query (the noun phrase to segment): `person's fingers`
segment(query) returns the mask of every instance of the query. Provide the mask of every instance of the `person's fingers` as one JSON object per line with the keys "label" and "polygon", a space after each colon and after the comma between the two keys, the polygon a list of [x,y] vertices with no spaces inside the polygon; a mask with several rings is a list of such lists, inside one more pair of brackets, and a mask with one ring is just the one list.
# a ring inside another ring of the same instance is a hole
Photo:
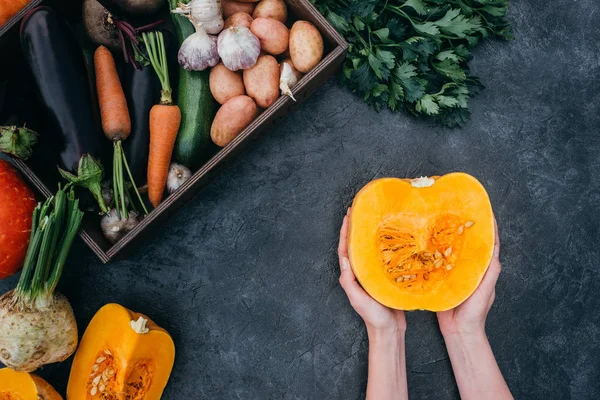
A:
{"label": "person's fingers", "polygon": [[500,248],[500,244],[498,226],[496,220],[494,216],[494,250],[493,255],[495,258],[499,258]]}
{"label": "person's fingers", "polygon": [[348,257],[342,257],[340,262],[341,266],[341,275],[339,279],[341,285],[350,301],[350,302],[356,309],[356,306],[362,304],[363,301],[369,299],[369,295],[362,288],[358,283],[352,270],[350,264]]}
{"label": "person's fingers", "polygon": [[338,253],[340,264],[341,265],[342,258],[348,256],[347,245],[348,225],[348,216],[346,215],[343,220],[343,222],[342,226],[340,230],[340,235],[338,247]]}
{"label": "person's fingers", "polygon": [[492,259],[489,264],[488,269],[480,285],[480,289],[485,296],[491,296],[495,288],[496,283],[500,273],[501,273],[501,266],[499,258],[500,247],[498,229],[497,223],[494,218],[495,242],[494,246]]}

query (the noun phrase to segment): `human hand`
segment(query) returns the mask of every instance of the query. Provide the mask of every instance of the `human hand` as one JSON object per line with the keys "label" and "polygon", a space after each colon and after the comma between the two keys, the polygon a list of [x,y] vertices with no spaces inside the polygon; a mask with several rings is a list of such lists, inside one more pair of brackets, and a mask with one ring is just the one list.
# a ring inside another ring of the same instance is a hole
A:
{"label": "human hand", "polygon": [[340,236],[338,250],[339,261],[341,269],[340,283],[347,295],[354,310],[361,316],[365,323],[369,334],[392,333],[403,333],[406,329],[406,323],[404,311],[391,309],[382,305],[365,292],[356,280],[349,261],[347,240],[349,223],[349,217],[351,210],[349,207],[347,215],[344,218],[340,232]]}
{"label": "human hand", "polygon": [[474,293],[463,303],[453,309],[437,313],[437,316],[440,329],[443,335],[448,335],[457,333],[464,334],[484,333],[486,317],[495,299],[495,286],[499,275],[501,271],[501,265],[499,259],[500,245],[499,241],[498,228],[494,219],[495,235],[495,240],[493,256],[486,273],[480,284]]}

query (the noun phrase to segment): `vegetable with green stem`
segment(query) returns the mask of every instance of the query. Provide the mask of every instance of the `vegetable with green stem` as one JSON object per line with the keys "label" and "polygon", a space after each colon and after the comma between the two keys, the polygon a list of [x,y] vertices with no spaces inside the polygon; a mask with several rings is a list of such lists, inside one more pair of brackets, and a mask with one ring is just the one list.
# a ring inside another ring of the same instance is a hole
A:
{"label": "vegetable with green stem", "polygon": [[143,37],[152,66],[159,78],[162,87],[160,104],[154,105],[150,112],[150,147],[148,167],[148,195],[152,204],[157,207],[162,199],[167,179],[172,153],[181,121],[181,113],[179,107],[172,102],[172,90],[170,85],[166,52],[162,32],[143,33]]}
{"label": "vegetable with green stem", "polygon": [[414,115],[430,117],[447,126],[461,126],[471,117],[468,108],[469,97],[476,95],[482,88],[479,79],[469,74],[468,62],[471,58],[471,49],[482,39],[491,36],[506,39],[512,38],[510,26],[506,19],[508,0],[444,0],[408,0],[397,2],[379,2],[372,0],[313,0],[321,12],[349,43],[349,49],[342,70],[342,81],[378,110],[386,106],[393,110],[403,108]]}
{"label": "vegetable with green stem", "polygon": [[[113,192],[115,206],[119,219],[128,220],[129,214],[126,200],[130,195],[123,173],[126,171],[133,188],[142,207],[147,215],[147,210],[138,190],[132,175],[126,158],[123,151],[122,142],[129,136],[131,129],[131,122],[125,95],[118,76],[113,56],[107,48],[100,46],[95,53],[94,60],[96,76],[96,84],[98,95],[98,101],[101,113],[102,125],[105,135],[114,142],[113,169]],[[133,201],[128,202],[133,206]]]}
{"label": "vegetable with green stem", "polygon": [[9,291],[0,298],[0,362],[15,370],[30,372],[46,364],[65,360],[75,351],[78,339],[77,327],[71,306],[66,298],[56,291],[71,245],[79,229],[83,216],[70,183],[63,188],[59,188],[56,194],[37,206],[33,213],[30,241],[21,276],[16,289]]}

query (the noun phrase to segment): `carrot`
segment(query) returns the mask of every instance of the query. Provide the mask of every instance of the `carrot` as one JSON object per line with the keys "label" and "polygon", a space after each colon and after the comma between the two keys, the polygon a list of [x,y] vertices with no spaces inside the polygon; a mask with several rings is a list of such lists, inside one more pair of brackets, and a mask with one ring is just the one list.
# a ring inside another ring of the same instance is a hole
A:
{"label": "carrot", "polygon": [[175,105],[159,105],[153,106],[150,113],[150,146],[148,174],[148,195],[151,202],[155,207],[160,203],[162,198],[167,179],[170,161],[181,119],[181,115],[179,107]]}
{"label": "carrot", "polygon": [[116,68],[115,62],[111,52],[105,46],[99,46],[95,52],[94,56],[94,60],[98,101],[101,113],[102,125],[105,134],[109,139],[114,141],[127,139],[131,131],[131,122],[126,100],[119,78]]}
{"label": "carrot", "polygon": [[181,120],[181,115],[179,107],[173,104],[169,79],[168,68],[163,36],[161,32],[142,33],[150,61],[161,83],[161,101],[151,109],[149,125],[150,129],[150,147],[148,167],[148,197],[155,208],[159,205],[162,199],[167,179],[170,162]]}
{"label": "carrot", "polygon": [[122,143],[129,135],[131,131],[131,121],[125,96],[121,85],[112,53],[105,46],[99,46],[95,52],[94,59],[97,94],[104,134],[114,143],[113,166],[113,195],[118,218],[129,219],[126,201],[126,196],[135,211],[135,206],[131,200],[128,188],[125,182],[123,166],[125,167],[134,190],[142,207],[147,214],[146,207],[142,200],[132,175],[123,150]]}

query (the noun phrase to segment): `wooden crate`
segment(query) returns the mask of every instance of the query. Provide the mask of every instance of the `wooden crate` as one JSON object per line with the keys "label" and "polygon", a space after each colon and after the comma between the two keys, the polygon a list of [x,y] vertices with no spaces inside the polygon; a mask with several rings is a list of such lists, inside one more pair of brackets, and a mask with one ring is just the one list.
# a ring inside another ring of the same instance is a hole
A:
{"label": "wooden crate", "polygon": [[[271,106],[263,112],[232,142],[217,153],[205,164],[176,192],[169,196],[131,231],[113,246],[103,237],[98,223],[85,217],[80,234],[83,240],[104,263],[116,258],[121,258],[132,248],[153,232],[155,228],[199,192],[214,176],[222,164],[238,153],[254,138],[266,131],[289,113],[297,104],[302,102],[331,77],[339,68],[344,58],[348,46],[345,41],[308,0],[285,0],[292,15],[297,19],[310,21],[320,30],[325,43],[325,54],[320,63],[300,80],[293,90],[297,102],[283,95]],[[25,161],[13,160],[17,167],[44,197],[52,193]],[[21,16],[27,11],[21,11]]]}

